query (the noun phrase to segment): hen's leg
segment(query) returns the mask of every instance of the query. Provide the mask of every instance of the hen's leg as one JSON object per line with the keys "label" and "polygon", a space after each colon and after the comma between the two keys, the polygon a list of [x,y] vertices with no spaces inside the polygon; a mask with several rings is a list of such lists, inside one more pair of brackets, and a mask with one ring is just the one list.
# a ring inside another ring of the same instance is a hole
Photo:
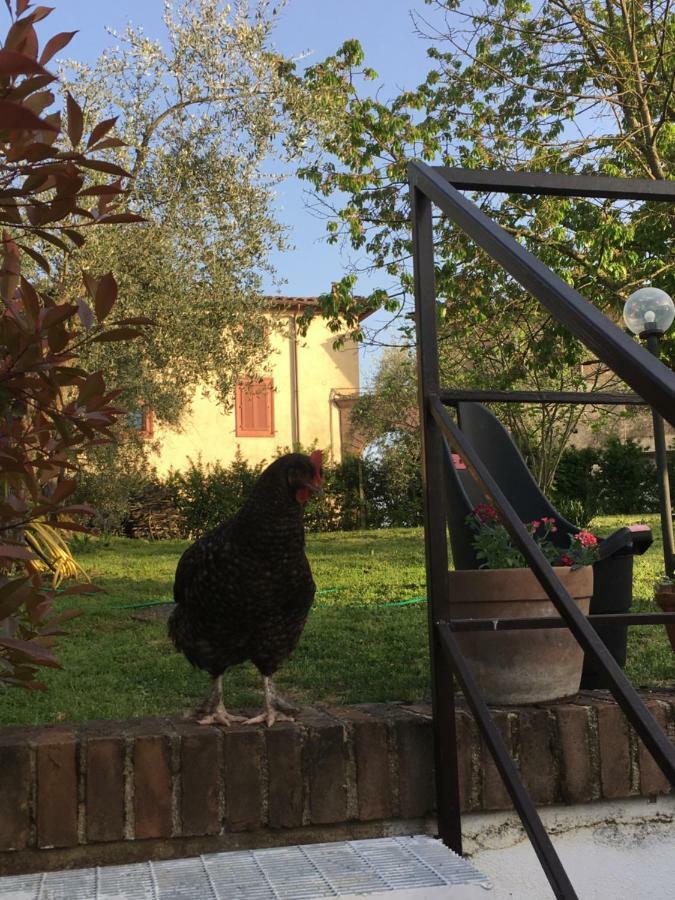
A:
{"label": "hen's leg", "polygon": [[214,677],[212,688],[206,702],[201,710],[203,716],[197,719],[198,724],[214,724],[228,726],[238,722],[244,722],[244,717],[238,716],[228,713],[224,705],[222,697],[222,676]]}
{"label": "hen's leg", "polygon": [[[244,724],[251,725],[265,723],[269,728],[273,725],[275,721],[293,721],[292,716],[287,715],[282,711],[277,704],[280,698],[276,696],[271,678],[267,676],[263,676],[265,699],[265,710],[257,716],[245,721]],[[290,703],[285,705],[290,708]],[[298,708],[295,708],[296,713]]]}

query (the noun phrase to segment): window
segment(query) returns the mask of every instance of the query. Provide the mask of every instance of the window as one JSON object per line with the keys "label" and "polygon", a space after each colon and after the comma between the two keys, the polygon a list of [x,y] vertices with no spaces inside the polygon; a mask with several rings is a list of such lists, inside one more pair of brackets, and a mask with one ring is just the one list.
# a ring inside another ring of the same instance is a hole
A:
{"label": "window", "polygon": [[130,427],[138,432],[142,437],[149,438],[153,436],[154,430],[154,415],[152,410],[142,409],[138,409],[128,415],[128,419]]}
{"label": "window", "polygon": [[257,381],[240,382],[236,390],[236,435],[253,437],[274,436],[274,392],[273,381],[270,377]]}

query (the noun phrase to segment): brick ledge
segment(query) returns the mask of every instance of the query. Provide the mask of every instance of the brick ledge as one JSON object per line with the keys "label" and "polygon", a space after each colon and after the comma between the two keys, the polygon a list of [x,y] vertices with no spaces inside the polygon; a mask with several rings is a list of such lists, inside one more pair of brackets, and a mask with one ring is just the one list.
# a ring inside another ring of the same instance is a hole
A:
{"label": "brick ledge", "polygon": [[[277,725],[272,730],[235,727],[225,731],[168,718],[39,727],[8,727],[0,730],[0,874],[66,866],[102,864],[246,846],[384,834],[401,827],[420,831],[433,818],[434,802],[430,705],[399,703],[304,709],[296,723]],[[569,702],[497,709],[494,714],[529,791],[538,805],[567,804],[669,793],[669,786],[609,695],[603,692],[583,692]],[[461,704],[457,711],[461,803],[464,812],[510,809],[510,802],[470,714]],[[675,744],[675,691],[642,694],[654,715]]]}

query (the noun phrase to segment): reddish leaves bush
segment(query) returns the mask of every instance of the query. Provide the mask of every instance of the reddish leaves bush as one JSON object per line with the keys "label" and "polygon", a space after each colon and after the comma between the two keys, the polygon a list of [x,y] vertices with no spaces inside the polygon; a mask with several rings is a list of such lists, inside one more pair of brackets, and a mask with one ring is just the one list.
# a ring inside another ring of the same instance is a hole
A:
{"label": "reddish leaves bush", "polygon": [[[112,319],[118,288],[111,273],[99,278],[83,272],[83,295],[74,303],[60,302],[50,259],[57,252],[63,265],[74,248],[81,246],[88,227],[140,219],[118,208],[127,172],[99,154],[121,144],[110,133],[116,121],[112,118],[94,125],[85,139],[85,116],[74,98],[67,95],[65,131],[60,112],[46,112],[56,101],[48,86],[57,80],[43,66],[72,39],[74,32],[55,34],[41,52],[34,25],[52,11],[43,5],[33,8],[30,0],[5,0],[12,20],[0,54],[0,314],[0,684],[42,687],[37,678],[38,666],[59,666],[51,650],[63,623],[72,613],[54,610],[55,595],[35,565],[36,558],[23,539],[24,527],[39,517],[62,529],[85,530],[77,518],[92,513],[89,508],[67,502],[76,485],[78,453],[89,446],[113,440],[112,426],[122,411],[114,405],[119,392],[107,389],[101,372],[88,373],[78,363],[78,355],[89,342],[124,340],[138,336],[147,319]],[[65,596],[97,589],[81,583],[59,592]]]}

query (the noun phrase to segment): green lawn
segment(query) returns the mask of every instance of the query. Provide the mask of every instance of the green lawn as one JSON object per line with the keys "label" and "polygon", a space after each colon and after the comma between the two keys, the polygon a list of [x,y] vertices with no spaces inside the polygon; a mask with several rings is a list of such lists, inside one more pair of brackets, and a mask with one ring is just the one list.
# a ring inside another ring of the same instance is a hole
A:
{"label": "green lawn", "polygon": [[[317,701],[336,703],[422,699],[429,695],[425,604],[385,605],[420,597],[425,594],[422,532],[418,529],[310,535],[307,547],[319,593],[299,647],[277,676],[280,687],[304,704]],[[15,689],[0,695],[0,724],[37,723],[184,713],[207,690],[208,676],[192,669],[168,642],[163,621],[135,621],[125,606],[170,598],[174,570],[185,542],[144,542],[116,538],[108,541],[94,539],[78,544],[77,558],[108,593],[68,600],[69,607],[77,606],[83,613],[69,625],[69,635],[61,640],[58,654],[64,669],[44,671],[49,690],[41,694]],[[675,659],[661,626],[631,630],[628,672],[636,686],[675,684]],[[233,707],[260,705],[260,677],[248,664],[225,674],[225,701]],[[651,608],[652,584],[663,563],[657,545],[636,562],[635,593],[637,609]],[[611,530],[615,519],[598,520],[598,532]],[[657,520],[649,521],[656,533]]]}

